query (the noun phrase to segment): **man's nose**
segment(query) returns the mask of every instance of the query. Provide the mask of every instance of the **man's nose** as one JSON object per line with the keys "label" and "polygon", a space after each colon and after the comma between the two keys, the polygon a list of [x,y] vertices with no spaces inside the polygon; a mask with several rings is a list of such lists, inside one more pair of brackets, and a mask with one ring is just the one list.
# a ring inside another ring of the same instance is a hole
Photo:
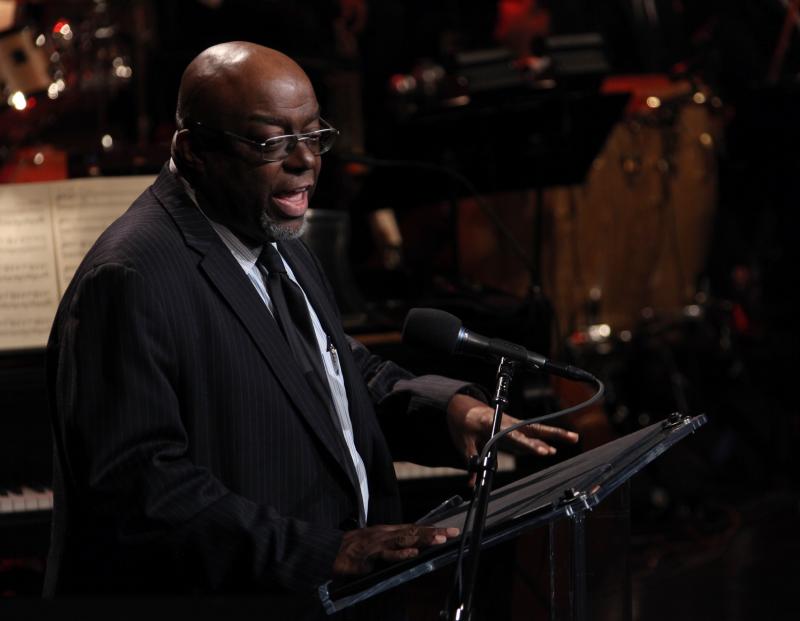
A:
{"label": "man's nose", "polygon": [[290,151],[284,162],[284,166],[289,169],[298,170],[305,170],[313,167],[318,156],[312,152],[306,141],[302,140],[298,140]]}

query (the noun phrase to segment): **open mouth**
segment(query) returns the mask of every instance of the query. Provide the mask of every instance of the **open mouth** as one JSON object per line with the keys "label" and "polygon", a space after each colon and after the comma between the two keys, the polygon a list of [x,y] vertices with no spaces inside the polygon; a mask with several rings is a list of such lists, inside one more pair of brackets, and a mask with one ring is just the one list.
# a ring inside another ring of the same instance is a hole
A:
{"label": "open mouth", "polygon": [[283,215],[289,218],[295,218],[303,216],[308,208],[310,186],[304,186],[304,187],[289,191],[273,193],[270,199]]}

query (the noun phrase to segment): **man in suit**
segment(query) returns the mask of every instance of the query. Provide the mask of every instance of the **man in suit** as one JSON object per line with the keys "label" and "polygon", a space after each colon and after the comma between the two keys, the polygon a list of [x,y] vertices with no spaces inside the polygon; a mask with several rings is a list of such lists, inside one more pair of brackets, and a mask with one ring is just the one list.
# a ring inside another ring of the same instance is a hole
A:
{"label": "man in suit", "polygon": [[[397,524],[400,515],[390,447],[381,430],[382,420],[397,428],[419,427],[412,446],[392,447],[405,458],[454,460],[472,455],[489,428],[492,410],[473,396],[465,383],[434,376],[416,378],[392,363],[380,360],[342,332],[331,290],[315,258],[299,238],[324,153],[336,133],[323,121],[311,84],[299,66],[280,52],[238,41],[209,48],[188,65],[180,85],[172,158],[154,183],[99,239],[81,264],[60,305],[48,347],[48,373],[56,451],[55,514],[45,593],[268,593],[281,605],[316,614],[314,588],[332,577],[368,572],[376,561],[401,561],[457,535],[456,531]],[[577,435],[540,425],[514,435],[518,444],[542,455],[552,454],[551,440],[577,441]],[[281,310],[287,299],[271,278],[288,278],[293,292],[300,291],[304,332],[286,325]]]}

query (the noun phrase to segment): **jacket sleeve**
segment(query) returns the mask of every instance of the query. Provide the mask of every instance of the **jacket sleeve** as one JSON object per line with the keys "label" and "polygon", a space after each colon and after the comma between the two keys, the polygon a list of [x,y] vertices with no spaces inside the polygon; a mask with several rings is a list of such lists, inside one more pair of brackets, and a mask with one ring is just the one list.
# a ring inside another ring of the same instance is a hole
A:
{"label": "jacket sleeve", "polygon": [[168,322],[164,318],[164,299],[170,292],[153,290],[139,272],[122,264],[105,264],[87,271],[73,287],[59,314],[49,347],[55,435],[62,463],[82,508],[80,517],[97,529],[97,540],[109,542],[108,555],[118,554],[121,565],[155,550],[175,574],[175,580],[207,591],[224,590],[235,585],[308,592],[329,578],[343,533],[283,516],[271,507],[257,504],[225,487],[210,471],[193,463],[189,453],[187,426],[191,424],[192,412],[183,411],[175,387],[181,375]]}
{"label": "jacket sleeve", "polygon": [[457,393],[466,393],[483,401],[487,400],[484,391],[475,384],[438,375],[416,376],[394,363],[373,354],[362,344],[355,339],[348,337],[353,355],[361,371],[372,399],[375,404],[380,424],[389,445],[394,460],[410,461],[430,466],[440,466],[465,467],[465,461],[455,448],[448,429],[445,412],[450,399]]}

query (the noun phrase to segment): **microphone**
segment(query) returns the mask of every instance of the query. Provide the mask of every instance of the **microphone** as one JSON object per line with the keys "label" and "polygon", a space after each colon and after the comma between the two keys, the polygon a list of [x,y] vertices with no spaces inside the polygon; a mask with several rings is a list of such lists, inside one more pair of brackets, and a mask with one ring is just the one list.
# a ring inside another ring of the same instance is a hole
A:
{"label": "microphone", "polygon": [[425,348],[429,348],[451,354],[471,355],[481,357],[502,357],[529,365],[545,372],[578,381],[593,383],[597,381],[593,375],[579,368],[554,362],[539,354],[528,350],[520,345],[480,335],[466,329],[459,318],[447,312],[431,308],[413,308],[408,312],[403,327],[402,338],[403,344]]}

